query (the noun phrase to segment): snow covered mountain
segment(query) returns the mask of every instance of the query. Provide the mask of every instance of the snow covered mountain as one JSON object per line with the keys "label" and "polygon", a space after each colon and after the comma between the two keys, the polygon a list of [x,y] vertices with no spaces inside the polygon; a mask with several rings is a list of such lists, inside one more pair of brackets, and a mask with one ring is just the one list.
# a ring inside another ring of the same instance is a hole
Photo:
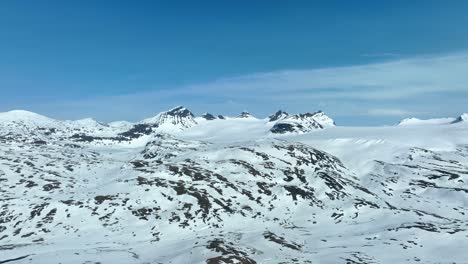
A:
{"label": "snow covered mountain", "polygon": [[245,111],[244,111],[237,117],[240,118],[254,118],[249,112]]}
{"label": "snow covered mountain", "polygon": [[400,126],[421,125],[446,125],[451,124],[464,123],[468,122],[468,113],[464,113],[462,114],[456,118],[441,118],[425,119],[425,120],[412,117],[413,118],[406,118],[399,122],[398,125]]}
{"label": "snow covered mountain", "polygon": [[223,120],[227,118],[222,115],[218,115],[216,116],[209,113],[205,113],[203,114],[198,118],[200,119],[209,121],[214,120],[221,119]]}
{"label": "snow covered mountain", "polygon": [[462,114],[453,121],[453,123],[464,123],[468,122],[468,113],[464,113]]}
{"label": "snow covered mountain", "polygon": [[10,124],[19,124],[21,123],[30,126],[52,126],[56,125],[55,120],[49,118],[32,112],[21,110],[15,110],[7,112],[0,113],[0,121],[3,125]]}
{"label": "snow covered mountain", "polygon": [[[281,111],[264,120],[252,117],[223,119],[207,114],[197,118],[186,108],[178,107],[137,123],[119,122],[104,124],[91,119],[75,121],[61,121],[22,111],[0,113],[0,263],[316,263],[463,263],[466,259],[468,228],[468,125],[462,122],[427,126],[397,126],[372,128],[334,127],[334,122],[322,112],[291,115]],[[279,135],[270,131],[279,124],[291,124],[287,133]]]}
{"label": "snow covered mountain", "polygon": [[427,119],[425,120],[412,117],[413,118],[406,118],[402,120],[397,124],[401,126],[418,125],[433,125],[450,124],[455,122],[457,120],[454,118],[441,118]]}
{"label": "snow covered mountain", "polygon": [[288,113],[281,110],[278,110],[277,112],[269,116],[269,122],[275,122],[283,119],[289,116],[289,114]]}
{"label": "snow covered mountain", "polygon": [[269,118],[270,122],[275,122],[274,126],[272,127],[270,131],[277,134],[294,133],[305,133],[329,127],[336,126],[333,120],[321,111],[313,113],[298,114],[290,115],[280,110]]}
{"label": "snow covered mountain", "polygon": [[156,128],[160,131],[170,132],[175,131],[181,131],[185,129],[189,128],[197,124],[195,117],[191,111],[182,106],[178,106],[168,111],[160,113],[154,117],[143,120],[141,123],[150,125]]}

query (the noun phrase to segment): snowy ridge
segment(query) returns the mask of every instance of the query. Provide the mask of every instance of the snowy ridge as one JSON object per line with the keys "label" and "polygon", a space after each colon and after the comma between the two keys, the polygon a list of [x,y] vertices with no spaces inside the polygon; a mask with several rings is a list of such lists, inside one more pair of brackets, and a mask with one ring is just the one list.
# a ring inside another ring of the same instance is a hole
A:
{"label": "snowy ridge", "polygon": [[269,116],[269,122],[275,122],[279,120],[281,120],[289,116],[289,114],[288,113],[281,110],[278,110],[277,112]]}
{"label": "snowy ridge", "polygon": [[298,114],[290,115],[279,110],[276,114],[271,116],[270,120],[276,121],[276,122],[270,131],[275,134],[298,133],[305,133],[326,128],[335,126],[335,122],[321,111],[313,113]]}
{"label": "snowy ridge", "polygon": [[454,118],[442,118],[430,119],[424,120],[416,118],[412,117],[414,118],[408,118],[404,119],[397,124],[401,126],[420,125],[433,125],[450,124],[454,122],[455,122],[456,119]]}
{"label": "snowy ridge", "polygon": [[[0,262],[7,263],[335,263],[462,263],[466,260],[468,227],[468,126],[443,124],[430,126],[352,127],[331,127],[333,123],[321,112],[291,115],[282,112],[267,119],[248,118],[206,119],[199,123],[190,110],[178,107],[138,123],[123,122],[103,124],[91,119],[75,121],[58,121],[27,113],[0,114]],[[269,132],[276,124],[289,120],[295,124],[319,124],[310,132],[277,134]],[[175,126],[167,133],[160,128],[166,126]]]}
{"label": "snowy ridge", "polygon": [[237,118],[256,118],[248,112],[247,111],[243,111]]}
{"label": "snowy ridge", "polygon": [[181,131],[185,129],[189,128],[197,124],[194,118],[195,116],[189,110],[182,106],[178,106],[166,112],[162,112],[154,117],[143,120],[141,123],[150,124],[162,131],[170,132],[177,131]]}

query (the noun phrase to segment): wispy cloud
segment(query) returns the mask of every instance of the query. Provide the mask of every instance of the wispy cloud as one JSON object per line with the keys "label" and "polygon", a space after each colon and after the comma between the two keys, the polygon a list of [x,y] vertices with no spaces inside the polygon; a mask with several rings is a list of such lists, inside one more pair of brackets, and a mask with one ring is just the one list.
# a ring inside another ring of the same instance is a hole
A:
{"label": "wispy cloud", "polygon": [[381,57],[398,57],[401,55],[397,53],[386,52],[382,52],[384,53],[366,53],[361,55],[361,56],[366,57],[378,57],[376,58]]}
{"label": "wispy cloud", "polygon": [[187,92],[204,93],[222,92],[230,96],[238,95],[247,92],[257,95],[276,97],[294,97],[299,99],[305,96],[317,98],[354,98],[377,99],[391,99],[417,95],[422,93],[456,91],[468,91],[468,77],[466,73],[468,69],[468,52],[454,55],[431,57],[425,57],[397,60],[389,62],[355,66],[302,70],[288,70],[275,72],[254,74],[235,78],[224,79],[209,83],[183,87]]}
{"label": "wispy cloud", "polygon": [[[362,112],[374,116],[403,116],[415,113],[431,113],[449,109],[456,110],[466,107],[467,103],[458,97],[442,96],[448,94],[468,94],[468,52],[448,55],[418,57],[364,65],[301,70],[288,70],[253,74],[231,78],[225,78],[206,83],[193,84],[177,88],[150,92],[95,98],[78,101],[54,103],[47,102],[41,106],[45,113],[58,112],[57,108],[63,109],[62,114],[73,113],[73,117],[101,113],[97,118],[107,119],[126,118],[137,119],[178,104],[183,104],[191,107],[196,111],[208,111],[229,112],[247,109],[261,112],[281,108],[292,111],[312,111],[324,105],[327,111],[336,116],[362,116]],[[428,96],[440,94],[429,103],[425,101]]]}

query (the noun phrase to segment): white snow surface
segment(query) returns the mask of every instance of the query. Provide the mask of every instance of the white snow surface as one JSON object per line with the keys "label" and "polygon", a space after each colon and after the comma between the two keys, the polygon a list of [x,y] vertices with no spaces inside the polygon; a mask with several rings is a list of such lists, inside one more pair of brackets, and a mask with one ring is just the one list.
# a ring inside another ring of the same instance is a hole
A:
{"label": "white snow surface", "polygon": [[341,127],[325,116],[316,119],[327,127],[304,133],[273,134],[270,129],[276,124],[267,119],[241,118],[202,120],[193,116],[182,107],[178,107],[138,123],[121,122],[105,124],[89,119],[74,121],[58,121],[26,111],[13,111],[0,114],[0,263],[293,263],[467,263],[468,229],[468,123],[445,120],[421,122],[413,120],[404,125],[381,127]]}
{"label": "white snow surface", "polygon": [[19,122],[24,123],[30,125],[42,125],[46,126],[48,125],[52,125],[56,123],[56,121],[50,118],[31,112],[23,110],[12,110],[12,111],[0,113],[0,122],[4,124],[9,123],[17,123]]}
{"label": "white snow surface", "polygon": [[425,119],[411,118],[407,118],[400,121],[398,125],[402,126],[415,125],[435,125],[446,124],[450,124],[456,121],[456,119],[454,118],[443,118]]}

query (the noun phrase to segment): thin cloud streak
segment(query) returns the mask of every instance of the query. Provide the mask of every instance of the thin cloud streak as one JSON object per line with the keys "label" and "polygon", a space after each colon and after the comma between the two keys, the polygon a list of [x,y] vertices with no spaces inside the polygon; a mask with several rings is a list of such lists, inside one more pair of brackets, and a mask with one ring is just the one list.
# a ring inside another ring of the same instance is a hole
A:
{"label": "thin cloud streak", "polygon": [[[442,114],[439,109],[462,109],[466,103],[448,94],[468,94],[468,52],[449,55],[421,57],[355,66],[302,70],[290,70],[253,74],[237,77],[220,79],[208,83],[194,84],[173,89],[159,90],[151,92],[98,97],[79,101],[61,102],[45,102],[35,107],[45,113],[54,113],[71,118],[89,116],[99,114],[98,118],[106,120],[143,118],[176,105],[183,104],[197,111],[215,111],[219,114],[234,111],[234,106],[225,102],[236,102],[237,110],[249,109],[264,114],[277,108],[293,111],[313,111],[322,106],[327,106],[325,110],[332,115],[353,116],[358,117],[365,113],[370,116],[403,116],[420,113],[431,114]],[[448,95],[429,107],[424,100],[437,94]],[[410,111],[396,110],[394,109],[409,109]]]}
{"label": "thin cloud streak", "polygon": [[[182,88],[188,93],[211,93],[216,92],[231,96],[237,95],[241,92],[249,92],[255,95],[267,96],[273,94],[288,96],[293,91],[301,91],[305,93],[312,93],[317,90],[323,91],[316,96],[320,98],[358,98],[382,100],[389,99],[394,99],[411,96],[415,96],[422,93],[457,91],[468,91],[468,77],[466,73],[468,69],[468,53],[461,54],[433,57],[424,57],[364,65],[306,70],[293,70],[255,74],[233,78],[219,80],[211,83],[194,85]],[[331,89],[329,93],[325,92],[327,88]],[[298,94],[299,99],[304,94]]]}

